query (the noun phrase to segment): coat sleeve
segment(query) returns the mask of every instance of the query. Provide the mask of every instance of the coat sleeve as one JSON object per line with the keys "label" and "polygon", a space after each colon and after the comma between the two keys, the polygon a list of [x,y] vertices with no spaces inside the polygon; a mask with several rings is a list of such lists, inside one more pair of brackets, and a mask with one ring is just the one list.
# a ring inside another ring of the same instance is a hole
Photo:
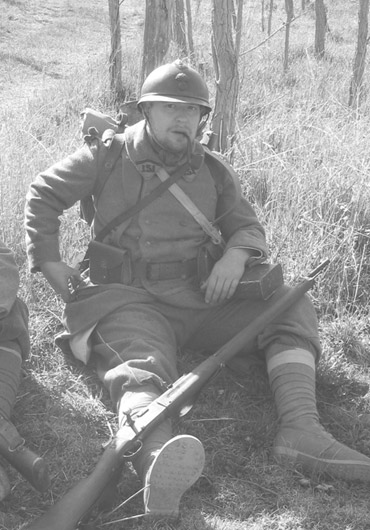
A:
{"label": "coat sleeve", "polygon": [[31,272],[36,272],[40,270],[40,264],[49,261],[60,261],[59,239],[60,217],[64,212],[84,197],[92,194],[95,186],[98,170],[98,155],[88,145],[84,145],[81,149],[39,174],[30,187],[26,197],[25,216],[27,253]]}
{"label": "coat sleeve", "polygon": [[0,241],[0,319],[6,317],[9,313],[16,299],[19,286],[19,271],[12,251],[5,246],[3,242]]}
{"label": "coat sleeve", "polygon": [[226,242],[225,251],[231,248],[247,248],[253,250],[256,257],[262,260],[268,256],[268,250],[265,235],[265,230],[259,221],[253,208],[249,202],[243,195],[237,173],[226,162],[221,161],[223,166],[221,192],[219,196],[216,215],[221,232]]}

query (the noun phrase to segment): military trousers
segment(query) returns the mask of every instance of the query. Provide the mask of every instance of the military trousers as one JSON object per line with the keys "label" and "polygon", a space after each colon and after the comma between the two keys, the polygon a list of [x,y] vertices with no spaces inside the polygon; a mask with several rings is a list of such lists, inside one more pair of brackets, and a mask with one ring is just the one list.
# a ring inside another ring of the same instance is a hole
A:
{"label": "military trousers", "polygon": [[[163,392],[178,377],[177,362],[177,355],[180,348],[203,351],[214,353],[246,326],[278,297],[291,288],[283,285],[269,300],[232,299],[213,305],[204,303],[204,294],[192,288],[180,287],[162,290],[158,284],[156,288],[142,296],[139,288],[136,302],[131,289],[130,300],[106,315],[98,322],[92,335],[92,357],[95,362],[99,376],[110,393],[113,404],[117,404],[125,392],[149,383],[153,383]],[[260,333],[253,342],[244,346],[240,353],[244,355],[249,355],[257,353],[273,355],[296,348],[302,348],[311,352],[317,361],[320,353],[316,312],[307,294],[279,316]]]}

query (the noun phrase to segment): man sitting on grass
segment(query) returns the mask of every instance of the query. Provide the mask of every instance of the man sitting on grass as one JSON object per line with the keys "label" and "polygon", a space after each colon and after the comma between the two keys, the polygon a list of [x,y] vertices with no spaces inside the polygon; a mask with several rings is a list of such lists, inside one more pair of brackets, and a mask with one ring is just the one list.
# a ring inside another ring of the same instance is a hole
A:
{"label": "man sitting on grass", "polygon": [[[249,300],[235,295],[244,271],[267,258],[265,233],[251,206],[243,196],[232,168],[220,162],[209,165],[211,157],[198,140],[211,109],[206,83],[197,72],[179,61],[155,69],[144,82],[138,104],[144,119],[126,130],[121,138],[125,145],[102,189],[97,193],[101,163],[109,153],[110,138],[101,139],[91,131],[84,146],[75,153],[41,173],[31,185],[27,198],[26,214],[28,254],[32,273],[40,270],[66,303],[64,318],[66,333],[59,338],[61,346],[86,363],[91,356],[118,412],[120,425],[131,422],[177,378],[176,355],[178,347],[216,351],[291,287],[283,286],[268,300]],[[315,309],[306,295],[277,318],[242,353],[246,356],[257,350],[264,356],[280,422],[273,453],[278,462],[288,466],[298,465],[312,473],[328,473],[341,479],[370,481],[370,459],[335,440],[320,426],[315,397],[315,368],[320,356],[320,346]],[[146,513],[161,516],[177,516],[182,495],[202,473],[204,454],[201,442],[192,436],[182,435],[174,437],[168,419],[149,435],[133,462],[145,486],[144,499]],[[184,170],[175,187],[167,190],[128,219],[109,230],[90,254],[90,270],[82,272],[61,260],[58,239],[60,216],[78,201],[94,194],[95,213],[91,235],[99,235],[111,220],[148,196],[161,182],[180,169]],[[207,278],[198,277],[200,257],[207,253],[216,258]],[[203,215],[218,234],[206,230],[199,220]]]}

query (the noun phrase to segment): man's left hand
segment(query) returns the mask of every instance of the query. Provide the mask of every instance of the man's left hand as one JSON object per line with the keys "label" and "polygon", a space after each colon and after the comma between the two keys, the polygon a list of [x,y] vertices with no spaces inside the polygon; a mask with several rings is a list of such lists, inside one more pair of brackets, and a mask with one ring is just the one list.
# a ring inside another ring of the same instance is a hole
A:
{"label": "man's left hand", "polygon": [[249,249],[239,248],[231,248],[216,262],[208,278],[200,288],[205,292],[205,301],[210,304],[219,303],[227,299],[231,298],[234,294],[245,269],[245,265],[251,256]]}

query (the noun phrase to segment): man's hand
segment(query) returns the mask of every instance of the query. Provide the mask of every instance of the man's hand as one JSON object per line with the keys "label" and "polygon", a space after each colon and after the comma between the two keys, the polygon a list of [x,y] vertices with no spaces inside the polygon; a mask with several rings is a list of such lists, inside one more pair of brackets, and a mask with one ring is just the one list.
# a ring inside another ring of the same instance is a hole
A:
{"label": "man's hand", "polygon": [[232,297],[244,272],[246,263],[252,255],[252,250],[241,248],[231,248],[216,262],[209,276],[200,288],[205,291],[205,299],[206,303],[214,303],[221,302]]}
{"label": "man's hand", "polygon": [[41,271],[56,293],[60,295],[65,302],[71,302],[73,298],[69,290],[68,283],[68,279],[71,277],[75,278],[78,283],[82,278],[79,271],[69,266],[63,261],[57,262],[44,262],[40,267]]}

